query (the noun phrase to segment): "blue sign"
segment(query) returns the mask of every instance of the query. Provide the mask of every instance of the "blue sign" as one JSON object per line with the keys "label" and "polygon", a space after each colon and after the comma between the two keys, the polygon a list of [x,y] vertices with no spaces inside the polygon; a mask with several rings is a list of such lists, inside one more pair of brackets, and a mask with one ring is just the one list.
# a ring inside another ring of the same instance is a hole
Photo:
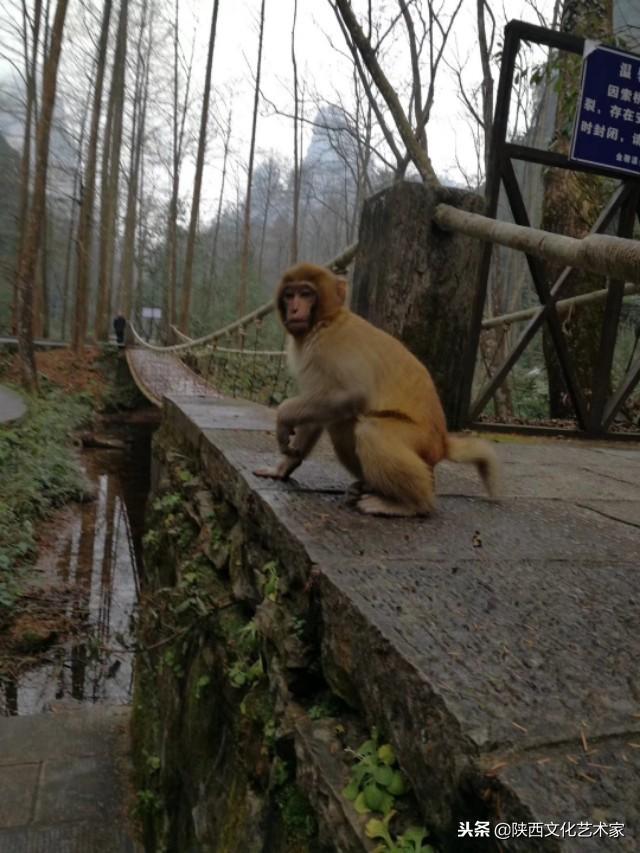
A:
{"label": "blue sign", "polygon": [[582,83],[569,159],[574,161],[640,176],[640,56],[586,42],[583,62]]}

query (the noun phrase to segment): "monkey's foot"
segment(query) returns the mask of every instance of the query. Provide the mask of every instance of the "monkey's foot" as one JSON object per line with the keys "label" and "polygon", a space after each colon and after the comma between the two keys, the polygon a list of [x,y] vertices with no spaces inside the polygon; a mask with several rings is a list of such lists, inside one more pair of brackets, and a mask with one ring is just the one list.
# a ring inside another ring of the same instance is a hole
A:
{"label": "monkey's foot", "polygon": [[290,473],[283,465],[263,468],[253,470],[253,474],[258,477],[267,478],[284,481],[288,479]]}
{"label": "monkey's foot", "polygon": [[357,509],[364,514],[368,514],[384,516],[407,517],[412,517],[423,514],[406,505],[377,495],[367,494],[360,498],[357,504]]}

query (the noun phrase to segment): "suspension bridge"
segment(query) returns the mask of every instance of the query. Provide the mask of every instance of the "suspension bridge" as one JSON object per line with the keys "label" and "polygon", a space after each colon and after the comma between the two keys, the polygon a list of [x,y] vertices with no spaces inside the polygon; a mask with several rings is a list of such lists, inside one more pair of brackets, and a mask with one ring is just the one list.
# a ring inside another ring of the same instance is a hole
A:
{"label": "suspension bridge", "polygon": [[[174,395],[201,397],[214,397],[219,396],[240,397],[269,405],[276,404],[285,398],[291,384],[285,364],[284,333],[275,324],[267,331],[264,322],[274,314],[274,302],[270,300],[237,320],[213,332],[195,339],[188,337],[173,325],[169,328],[177,343],[162,346],[148,342],[132,325],[131,330],[135,346],[126,347],[126,357],[132,377],[144,395],[155,405],[160,406],[165,396]],[[326,265],[337,272],[344,272],[356,254],[358,245],[351,245]],[[260,343],[266,333],[270,340],[278,340],[279,348],[260,348]]]}

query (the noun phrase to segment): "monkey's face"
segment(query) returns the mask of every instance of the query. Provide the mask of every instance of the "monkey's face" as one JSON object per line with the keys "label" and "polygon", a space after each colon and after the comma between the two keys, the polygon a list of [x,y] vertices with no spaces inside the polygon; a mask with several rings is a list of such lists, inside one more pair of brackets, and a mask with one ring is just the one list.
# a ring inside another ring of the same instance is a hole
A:
{"label": "monkey's face", "polygon": [[287,282],[282,290],[279,302],[280,309],[284,325],[288,332],[295,337],[300,337],[306,335],[312,327],[315,321],[315,313],[318,300],[318,295],[315,287],[309,281]]}

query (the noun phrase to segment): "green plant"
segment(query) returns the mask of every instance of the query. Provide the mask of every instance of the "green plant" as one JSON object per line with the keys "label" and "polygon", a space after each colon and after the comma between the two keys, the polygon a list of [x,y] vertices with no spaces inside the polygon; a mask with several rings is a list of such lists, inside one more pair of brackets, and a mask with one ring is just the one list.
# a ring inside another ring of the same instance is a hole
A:
{"label": "green plant", "polygon": [[19,423],[0,429],[0,469],[3,475],[0,487],[0,608],[11,607],[19,591],[18,569],[26,568],[36,552],[35,523],[48,515],[52,509],[74,499],[82,499],[87,493],[86,480],[71,445],[73,431],[88,423],[90,416],[90,406],[86,395],[69,395],[55,389],[45,388],[41,397],[28,398],[28,413]]}
{"label": "green plant", "polygon": [[153,791],[149,789],[143,789],[136,792],[136,803],[134,807],[134,814],[139,817],[147,815],[152,815],[162,810],[162,804],[158,795]]}
{"label": "green plant", "polygon": [[146,754],[146,764],[149,770],[154,772],[160,769],[161,765],[161,760],[159,756],[155,755]]}
{"label": "green plant", "polygon": [[239,629],[236,635],[238,648],[243,654],[248,655],[256,651],[258,644],[258,628],[255,618],[253,618]]}
{"label": "green plant", "polygon": [[211,682],[211,678],[207,675],[203,675],[198,678],[196,682],[195,689],[195,697],[198,701],[209,686]]}
{"label": "green plant", "polygon": [[281,787],[287,782],[290,776],[290,770],[288,764],[279,757],[277,755],[274,759],[272,767],[273,777],[273,783],[276,788]]}
{"label": "green plant", "polygon": [[177,678],[181,678],[184,674],[182,663],[179,659],[177,650],[173,647],[169,647],[164,652],[160,659],[160,670],[169,669]]}
{"label": "green plant", "polygon": [[145,550],[150,550],[157,549],[160,544],[161,540],[158,530],[152,529],[145,533],[142,540],[143,546]]}
{"label": "green plant", "polygon": [[429,833],[422,827],[410,827],[394,839],[391,833],[389,825],[396,812],[391,810],[383,819],[373,818],[367,823],[365,830],[367,837],[374,839],[379,839],[383,842],[376,847],[374,853],[437,853],[432,845],[424,843]]}
{"label": "green plant", "polygon": [[406,793],[407,789],[403,773],[397,768],[395,754],[390,744],[378,745],[378,733],[373,729],[372,737],[363,743],[355,752],[357,762],[351,771],[351,780],[343,791],[343,795],[354,803],[354,807],[358,813],[363,814],[373,811],[386,815],[392,810],[396,797]]}
{"label": "green plant", "polygon": [[233,687],[238,688],[249,686],[259,679],[263,675],[264,671],[262,661],[259,656],[256,661],[250,664],[243,660],[239,660],[233,663],[228,670],[229,679]]}
{"label": "green plant", "polygon": [[267,746],[271,748],[275,745],[277,729],[276,722],[272,717],[265,722],[263,729],[264,740]]}
{"label": "green plant", "polygon": [[315,817],[306,798],[297,785],[287,782],[276,792],[275,799],[280,811],[284,824],[291,833],[299,835],[305,838],[313,838],[317,831],[317,825]]}
{"label": "green plant", "polygon": [[183,508],[183,499],[182,495],[176,492],[168,492],[155,499],[152,506],[154,511],[160,514],[165,515],[169,514]]}
{"label": "green plant", "polygon": [[306,628],[306,621],[305,617],[299,616],[295,616],[292,621],[292,628],[294,632],[299,639],[303,639]]}
{"label": "green plant", "polygon": [[279,580],[278,573],[278,565],[276,561],[269,561],[263,566],[262,570],[265,577],[263,588],[263,594],[265,598],[274,602],[277,600]]}
{"label": "green plant", "polygon": [[340,710],[340,706],[339,701],[333,696],[329,696],[329,697],[318,702],[310,707],[308,711],[309,717],[313,720],[317,720],[339,716]]}
{"label": "green plant", "polygon": [[393,747],[387,743],[378,746],[378,732],[374,728],[370,738],[362,744],[353,754],[358,762],[352,767],[350,782],[343,791],[343,795],[354,803],[354,808],[361,814],[376,812],[383,814],[382,818],[375,817],[370,819],[365,828],[366,836],[372,839],[380,839],[382,843],[376,847],[375,853],[437,853],[430,844],[424,844],[429,832],[423,827],[411,826],[395,838],[389,826],[396,813],[393,807],[397,798],[408,792],[405,777],[399,769]]}

